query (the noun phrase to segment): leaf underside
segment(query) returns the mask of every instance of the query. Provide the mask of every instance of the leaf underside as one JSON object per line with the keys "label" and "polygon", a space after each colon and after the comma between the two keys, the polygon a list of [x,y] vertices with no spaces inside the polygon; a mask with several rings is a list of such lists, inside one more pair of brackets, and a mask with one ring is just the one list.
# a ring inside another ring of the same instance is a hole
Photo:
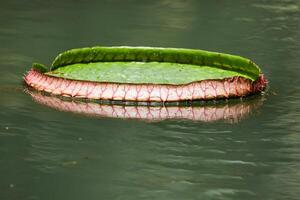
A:
{"label": "leaf underside", "polygon": [[251,80],[251,77],[245,74],[234,71],[221,69],[219,68],[208,66],[200,66],[188,64],[184,64],[165,62],[97,62],[95,63],[80,63],[68,65],[63,67],[59,67],[45,74],[52,76],[75,80],[80,80],[100,82],[134,83],[139,84],[146,83],[151,84],[185,84],[197,81],[212,79],[220,79],[229,78],[235,76],[240,76]]}

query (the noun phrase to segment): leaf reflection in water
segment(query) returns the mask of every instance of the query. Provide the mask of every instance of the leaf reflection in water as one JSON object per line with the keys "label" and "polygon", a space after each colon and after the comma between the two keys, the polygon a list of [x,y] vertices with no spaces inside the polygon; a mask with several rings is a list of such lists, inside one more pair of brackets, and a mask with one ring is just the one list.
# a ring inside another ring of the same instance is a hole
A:
{"label": "leaf reflection in water", "polygon": [[255,96],[245,99],[235,99],[227,101],[217,101],[203,102],[199,101],[195,102],[181,102],[164,104],[158,103],[143,103],[115,101],[80,101],[62,97],[52,96],[43,93],[27,90],[26,92],[32,96],[33,100],[40,104],[53,108],[60,111],[69,112],[95,117],[121,118],[122,119],[135,119],[149,121],[159,121],[171,119],[183,119],[195,121],[209,122],[220,121],[224,121],[232,123],[236,123],[248,115],[253,111],[257,110],[263,103],[265,99],[263,96]]}

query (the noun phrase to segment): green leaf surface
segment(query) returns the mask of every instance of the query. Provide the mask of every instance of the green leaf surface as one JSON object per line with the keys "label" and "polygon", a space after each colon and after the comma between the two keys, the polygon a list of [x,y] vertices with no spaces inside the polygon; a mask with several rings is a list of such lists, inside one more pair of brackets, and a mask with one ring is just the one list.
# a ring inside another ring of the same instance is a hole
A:
{"label": "green leaf surface", "polygon": [[[74,49],[63,52],[56,57],[52,65],[51,70],[54,70],[61,67],[78,63],[113,62],[117,62],[121,61],[126,62],[130,62],[134,61],[139,62],[164,62],[186,64],[201,66],[207,66],[230,71],[237,73],[252,80],[256,80],[260,73],[259,67],[254,63],[248,59],[238,56],[214,52],[192,49],[170,48],[144,47],[88,47],[86,48]],[[158,70],[156,74],[157,76],[160,72]]]}
{"label": "green leaf surface", "polygon": [[230,70],[208,66],[201,66],[189,64],[185,64],[165,62],[98,62],[94,63],[83,63],[71,64],[63,67],[59,67],[54,70],[47,73],[47,75],[70,79],[77,80],[82,80],[100,82],[136,83],[139,84],[143,83],[164,84],[184,84],[196,81],[211,79],[220,79],[229,78],[235,76],[239,76],[251,79],[251,77],[245,74]]}
{"label": "green leaf surface", "polygon": [[47,72],[48,71],[49,71],[47,67],[45,65],[38,63],[33,63],[32,66],[32,68],[43,73]]}

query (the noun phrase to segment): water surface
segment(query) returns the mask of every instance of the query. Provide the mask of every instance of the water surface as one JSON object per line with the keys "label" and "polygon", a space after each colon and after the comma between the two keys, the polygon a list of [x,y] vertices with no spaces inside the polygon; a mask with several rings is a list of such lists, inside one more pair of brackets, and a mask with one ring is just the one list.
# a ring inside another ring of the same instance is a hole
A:
{"label": "water surface", "polygon": [[[222,1],[171,0],[149,1],[128,0],[76,1],[22,1],[13,0],[1,2],[0,13],[0,184],[0,199],[155,199],[299,199],[300,193],[300,78],[300,3],[296,0],[282,1],[278,0],[268,1],[252,0],[247,2],[226,0]],[[94,45],[104,45],[153,46],[195,48],[235,54],[250,58],[260,65],[270,83],[270,89],[258,106],[250,106],[246,116],[227,120],[223,118],[216,120],[192,120],[188,118],[181,118],[162,120],[147,120],[116,118],[104,116],[89,116],[71,112],[62,112],[34,101],[30,95],[23,92],[22,77],[33,61],[49,64],[58,53],[67,49]]]}

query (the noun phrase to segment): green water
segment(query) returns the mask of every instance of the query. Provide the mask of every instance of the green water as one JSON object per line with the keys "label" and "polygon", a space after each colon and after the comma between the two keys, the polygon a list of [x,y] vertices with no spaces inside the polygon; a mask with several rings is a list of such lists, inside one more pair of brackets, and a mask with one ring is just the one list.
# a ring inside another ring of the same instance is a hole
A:
{"label": "green water", "polygon": [[157,63],[159,62],[95,62],[97,63],[79,64],[74,64],[59,68],[48,73],[48,75],[60,77],[77,80],[84,80],[100,82],[108,82],[131,83],[144,83],[167,84],[185,84],[197,81],[209,79],[220,79],[229,78],[235,76],[241,76],[249,79],[250,77],[237,72],[217,68],[208,66],[199,66],[187,64],[183,64],[163,62]]}
{"label": "green water", "polygon": [[[183,1],[179,0],[143,1],[134,0],[94,1],[22,1],[12,0],[1,2],[0,11],[0,167],[0,200],[20,199],[25,200],[44,199],[90,199],[227,199],[300,199],[300,70],[300,4],[298,0],[281,1],[239,0]],[[258,106],[250,106],[247,115],[234,121],[222,120],[193,121],[188,119],[152,120],[153,121],[89,116],[56,110],[33,101],[30,95],[23,92],[22,77],[32,62],[49,63],[58,53],[67,49],[94,45],[108,45],[153,46],[195,48],[235,54],[250,58],[262,68],[270,82],[270,90]]]}

